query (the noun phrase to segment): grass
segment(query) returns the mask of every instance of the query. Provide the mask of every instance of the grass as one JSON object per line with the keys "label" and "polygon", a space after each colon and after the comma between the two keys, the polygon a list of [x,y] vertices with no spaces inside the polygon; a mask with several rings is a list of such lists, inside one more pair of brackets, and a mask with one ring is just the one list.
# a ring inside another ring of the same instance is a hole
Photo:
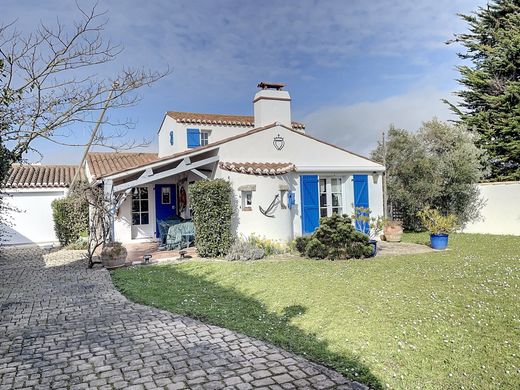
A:
{"label": "grass", "polygon": [[[299,259],[240,262],[193,261],[181,264],[122,269],[112,273],[116,286],[132,300],[196,318],[266,340],[335,368],[346,375],[376,388],[419,389],[518,389],[520,383],[520,237],[456,234],[450,236],[450,250],[437,253],[336,262]],[[405,236],[407,242],[425,242],[427,235],[414,234]]]}

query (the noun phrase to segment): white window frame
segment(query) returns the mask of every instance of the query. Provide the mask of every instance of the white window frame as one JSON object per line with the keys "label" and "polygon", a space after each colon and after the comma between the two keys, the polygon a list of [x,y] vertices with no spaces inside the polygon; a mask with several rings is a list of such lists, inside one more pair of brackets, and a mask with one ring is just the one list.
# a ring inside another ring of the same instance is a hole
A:
{"label": "white window frame", "polygon": [[[150,224],[150,217],[151,219],[150,210],[150,192],[148,187],[144,186],[142,187],[135,187],[132,189],[131,200],[132,201],[131,206],[131,222],[132,226],[145,226]],[[141,198],[141,188],[146,189],[147,193],[147,199]],[[134,211],[133,203],[136,199],[139,203],[139,211]],[[147,213],[148,217],[148,223],[144,224],[142,222],[142,215]],[[134,224],[134,214],[139,214],[139,224]],[[141,207],[144,200],[147,204],[147,211],[143,211]],[[138,196],[135,200],[133,194],[134,189],[138,190]]]}
{"label": "white window frame", "polygon": [[[209,144],[209,142],[211,134],[211,130],[200,130],[200,143],[199,141],[200,146],[205,146]],[[206,136],[203,138],[203,134]],[[204,139],[204,142],[203,142],[203,139]]]}
{"label": "white window frame", "polygon": [[[252,199],[253,191],[242,191],[241,195],[242,201],[242,210],[247,211],[251,211],[252,209],[252,204],[253,206]],[[248,200],[248,196],[249,198],[249,203]]]}
{"label": "white window frame", "polygon": [[319,189],[319,214],[320,218],[322,217],[321,213],[324,208],[321,204],[321,197],[322,193],[321,188],[321,180],[325,180],[326,209],[327,211],[326,216],[330,216],[333,214],[332,195],[332,180],[335,179],[340,180],[339,188],[340,188],[341,201],[339,202],[339,206],[335,206],[334,208],[339,208],[340,210],[339,214],[341,215],[346,213],[345,200],[346,196],[345,189],[345,178],[341,176],[319,176],[319,183],[318,181]]}

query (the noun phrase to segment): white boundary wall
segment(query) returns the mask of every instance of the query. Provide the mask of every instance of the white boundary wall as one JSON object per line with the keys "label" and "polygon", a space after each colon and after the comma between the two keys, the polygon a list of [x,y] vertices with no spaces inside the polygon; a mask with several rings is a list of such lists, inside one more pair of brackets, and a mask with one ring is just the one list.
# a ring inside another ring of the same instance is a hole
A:
{"label": "white boundary wall", "polygon": [[12,224],[11,228],[2,226],[6,232],[3,244],[8,245],[15,245],[38,244],[38,245],[59,244],[55,232],[51,204],[53,200],[64,197],[68,191],[67,188],[44,188],[38,189],[33,188],[29,189],[9,189],[3,190],[11,196],[5,196],[4,199],[7,204],[19,210],[10,212],[10,217]]}
{"label": "white boundary wall", "polygon": [[481,218],[467,226],[464,230],[465,233],[482,233],[493,234],[516,235],[520,236],[520,181],[504,182],[482,183],[479,186],[481,196],[485,202],[481,212]]}

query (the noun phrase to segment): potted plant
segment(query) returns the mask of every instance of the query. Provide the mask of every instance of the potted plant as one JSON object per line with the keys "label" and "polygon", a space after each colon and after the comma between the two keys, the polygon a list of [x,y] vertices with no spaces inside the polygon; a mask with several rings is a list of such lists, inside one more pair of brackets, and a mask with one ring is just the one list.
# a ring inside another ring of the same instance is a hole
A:
{"label": "potted plant", "polygon": [[354,207],[354,213],[351,218],[355,221],[356,229],[369,237],[369,244],[373,246],[373,251],[370,257],[374,257],[377,253],[377,242],[376,238],[380,235],[383,229],[383,219],[381,216],[375,217],[370,217],[371,211],[369,208],[361,207]]}
{"label": "potted plant", "polygon": [[101,261],[104,267],[108,269],[113,269],[121,267],[125,265],[127,256],[127,251],[125,247],[119,242],[113,242],[105,245],[101,251],[100,256]]}
{"label": "potted plant", "polygon": [[426,208],[421,211],[418,214],[423,226],[430,232],[430,243],[432,248],[438,250],[443,250],[447,248],[449,234],[457,229],[458,225],[457,217],[453,214],[447,215],[442,215],[437,209]]}
{"label": "potted plant", "polygon": [[389,242],[401,242],[403,232],[402,223],[401,221],[391,220],[385,220],[383,228],[384,239]]}

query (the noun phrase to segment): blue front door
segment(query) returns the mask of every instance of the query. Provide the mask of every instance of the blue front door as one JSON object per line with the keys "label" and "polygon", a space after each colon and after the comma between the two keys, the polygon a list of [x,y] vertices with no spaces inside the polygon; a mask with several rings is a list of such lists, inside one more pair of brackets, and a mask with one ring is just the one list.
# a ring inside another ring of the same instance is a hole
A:
{"label": "blue front door", "polygon": [[[368,185],[368,175],[353,175],[354,191],[354,206],[357,207],[369,208]],[[361,231],[361,227],[358,221],[356,221],[356,229]],[[365,233],[368,234],[369,228],[368,224],[365,224]]]}
{"label": "blue front door", "polygon": [[168,184],[156,184],[155,187],[155,200],[156,222],[156,237],[159,237],[160,234],[159,223],[160,220],[170,219],[177,215],[176,204],[176,186]]}
{"label": "blue front door", "polygon": [[304,235],[313,233],[319,225],[319,206],[318,183],[318,175],[301,175],[300,178],[301,211],[302,225],[302,232]]}

